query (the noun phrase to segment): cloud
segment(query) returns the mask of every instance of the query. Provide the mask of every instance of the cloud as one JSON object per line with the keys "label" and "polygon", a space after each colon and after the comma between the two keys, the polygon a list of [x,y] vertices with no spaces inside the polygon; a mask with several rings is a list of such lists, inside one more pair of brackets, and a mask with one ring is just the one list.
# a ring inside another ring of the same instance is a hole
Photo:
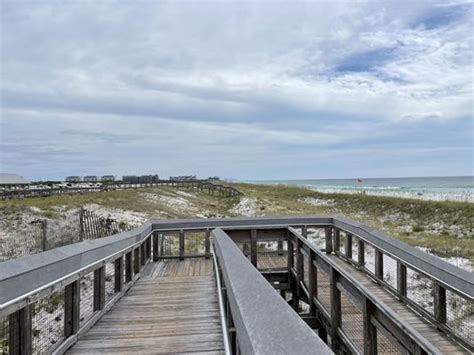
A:
{"label": "cloud", "polygon": [[[472,41],[472,4],[455,2],[448,6],[440,2],[362,2],[349,6],[343,2],[274,3],[160,2],[139,1],[133,4],[101,2],[33,3],[3,1],[1,18],[1,111],[0,138],[9,144],[17,137],[40,149],[51,147],[51,157],[68,156],[68,152],[81,152],[85,168],[88,161],[118,160],[103,167],[146,170],[146,157],[168,166],[171,174],[180,164],[206,168],[205,174],[213,175],[227,157],[252,165],[249,161],[271,161],[274,172],[280,163],[273,156],[303,155],[305,151],[323,156],[351,144],[365,146],[390,140],[405,143],[408,132],[423,132],[428,123],[433,123],[433,139],[418,135],[413,147],[425,142],[436,146],[442,142],[440,125],[452,129],[469,124],[473,112]],[[7,148],[0,158],[1,170],[21,164],[13,152]],[[197,153],[213,161],[195,165]],[[294,170],[297,177],[306,168],[303,159]],[[473,138],[459,133],[464,146]],[[118,158],[113,149],[124,149],[127,153]],[[146,154],[141,160],[132,155]],[[66,170],[75,168],[72,161]]]}

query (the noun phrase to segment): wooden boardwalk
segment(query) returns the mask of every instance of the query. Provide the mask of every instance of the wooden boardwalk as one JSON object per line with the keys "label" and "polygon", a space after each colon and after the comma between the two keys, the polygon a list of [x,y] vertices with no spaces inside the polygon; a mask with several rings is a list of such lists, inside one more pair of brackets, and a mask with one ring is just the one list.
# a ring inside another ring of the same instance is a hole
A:
{"label": "wooden boardwalk", "polygon": [[[92,354],[167,353],[171,354],[188,353],[218,354],[223,352],[223,344],[212,260],[202,258],[179,260],[171,259],[149,264],[143,272],[143,276],[117,304],[84,336],[69,350],[67,354]],[[335,255],[328,255],[331,259],[394,311],[443,353],[459,354],[467,352],[444,334],[431,325],[410,308],[402,303],[392,294],[380,286],[364,273],[355,269]],[[359,350],[363,350],[363,313],[344,291],[341,296],[342,318],[342,328],[350,337],[355,347]],[[329,276],[318,269],[318,299],[329,314],[331,305]],[[263,269],[282,269],[286,267],[287,256],[264,254],[259,256],[259,267]],[[378,350],[379,354],[397,354],[401,352],[386,337],[381,334],[377,336]],[[307,278],[307,265],[305,265],[305,278]]]}
{"label": "wooden boardwalk", "polygon": [[152,354],[165,353],[169,354],[190,353],[216,354],[223,353],[224,348],[219,315],[217,292],[212,267],[212,260],[200,259],[187,259],[183,261],[171,260],[152,263],[146,268],[144,275],[114,307],[68,351],[68,354]]}

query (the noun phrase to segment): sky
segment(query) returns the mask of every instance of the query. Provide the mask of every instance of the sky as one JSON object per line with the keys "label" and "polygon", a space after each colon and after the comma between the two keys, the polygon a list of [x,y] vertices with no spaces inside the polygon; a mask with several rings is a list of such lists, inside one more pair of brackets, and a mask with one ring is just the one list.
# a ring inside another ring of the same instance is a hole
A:
{"label": "sky", "polygon": [[474,175],[473,20],[473,3],[464,1],[332,1],[328,2],[262,1],[41,1],[1,0],[0,65],[0,172],[17,173],[31,180],[59,179],[69,175],[141,174],[217,176],[241,180]]}

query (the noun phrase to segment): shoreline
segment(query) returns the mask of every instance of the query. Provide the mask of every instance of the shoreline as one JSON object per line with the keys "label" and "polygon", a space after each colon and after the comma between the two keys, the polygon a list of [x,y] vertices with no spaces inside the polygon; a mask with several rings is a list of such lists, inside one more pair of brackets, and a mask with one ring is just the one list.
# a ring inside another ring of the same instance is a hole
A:
{"label": "shoreline", "polygon": [[253,184],[265,186],[280,187],[289,187],[304,188],[316,192],[328,195],[335,194],[360,195],[365,196],[374,196],[405,199],[412,199],[424,201],[443,202],[451,202],[474,203],[474,192],[467,191],[463,192],[434,192],[426,189],[410,190],[406,188],[392,187],[365,187],[320,187],[310,184],[304,184],[280,182],[240,182],[243,184]]}
{"label": "shoreline", "polygon": [[366,189],[334,188],[319,188],[309,185],[304,185],[305,188],[325,194],[339,194],[364,195],[409,199],[415,199],[419,200],[441,202],[445,201],[474,203],[474,195],[471,193],[452,193],[448,192],[444,193],[436,193],[428,191],[423,192],[400,190],[377,189],[371,188]]}

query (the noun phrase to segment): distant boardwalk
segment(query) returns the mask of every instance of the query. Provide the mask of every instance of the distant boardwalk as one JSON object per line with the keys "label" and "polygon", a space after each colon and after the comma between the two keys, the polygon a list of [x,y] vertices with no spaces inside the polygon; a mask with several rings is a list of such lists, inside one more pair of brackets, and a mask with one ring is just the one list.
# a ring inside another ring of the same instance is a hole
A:
{"label": "distant boardwalk", "polygon": [[71,186],[63,187],[41,188],[20,188],[0,190],[0,199],[24,198],[33,197],[45,197],[60,194],[73,194],[93,192],[102,192],[123,189],[132,189],[147,188],[163,186],[168,186],[185,189],[197,189],[208,193],[211,195],[223,197],[233,197],[243,195],[240,191],[232,187],[200,180],[194,181],[179,181],[162,180],[152,183],[137,183],[111,182],[104,183],[99,186],[82,186],[79,184],[72,184]]}

